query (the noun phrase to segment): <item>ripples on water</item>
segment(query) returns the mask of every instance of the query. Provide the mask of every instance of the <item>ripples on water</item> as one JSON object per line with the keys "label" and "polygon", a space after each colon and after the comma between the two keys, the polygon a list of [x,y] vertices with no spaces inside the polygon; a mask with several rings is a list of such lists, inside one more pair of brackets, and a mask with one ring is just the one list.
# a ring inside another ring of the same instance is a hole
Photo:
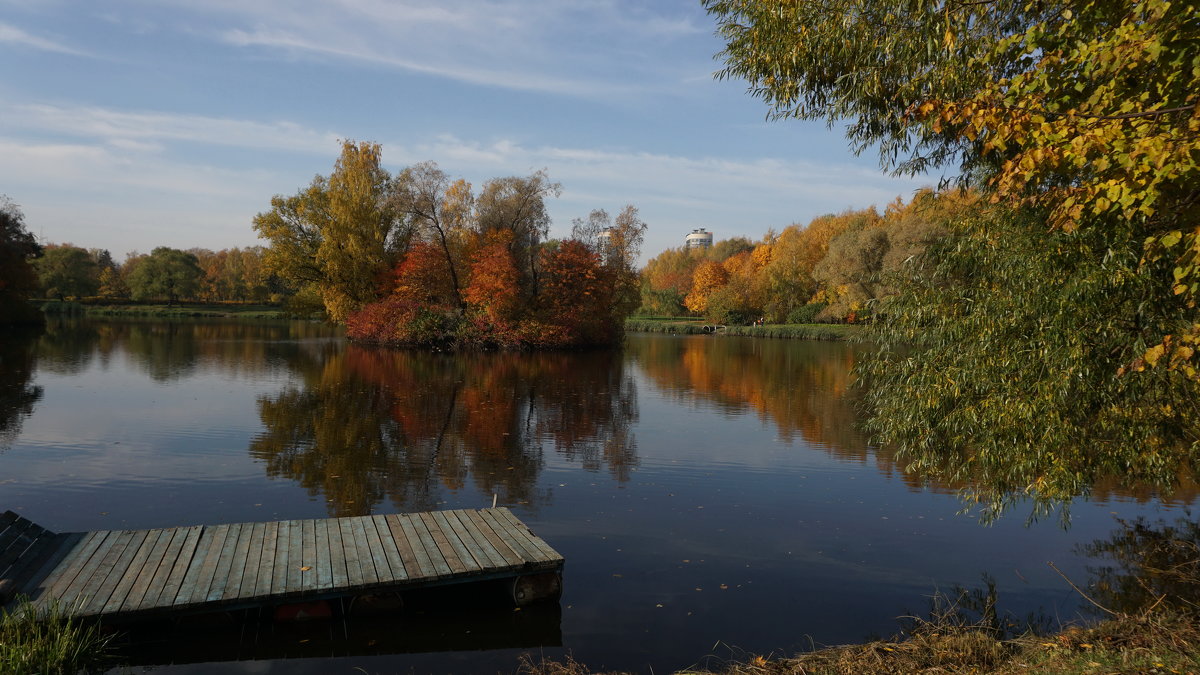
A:
{"label": "ripples on water", "polygon": [[[567,557],[565,593],[559,606],[530,612],[528,620],[483,607],[458,615],[427,607],[383,623],[358,625],[348,637],[326,627],[258,627],[231,637],[210,626],[142,654],[149,662],[257,658],[263,661],[175,666],[181,672],[369,670],[511,670],[523,648],[557,658],[569,651],[589,666],[665,672],[691,665],[719,645],[775,654],[891,633],[900,614],[922,611],[929,593],[996,577],[1003,606],[1020,615],[1039,608],[1067,619],[1079,613],[1079,600],[1043,562],[1052,560],[1078,580],[1087,576],[1075,544],[1105,537],[1113,528],[1112,514],[1162,516],[1158,500],[1101,486],[1102,500],[1074,503],[1069,531],[1050,521],[1027,527],[1022,513],[985,528],[962,509],[952,486],[930,485],[904,473],[890,454],[870,447],[856,428],[849,372],[863,348],[845,344],[707,337],[631,336],[624,353],[438,355],[347,346],[336,331],[312,324],[96,322],[56,325],[38,340],[5,342],[0,393],[0,503],[56,531],[156,527],[485,506],[496,497]],[[1172,505],[1191,503],[1191,494],[1180,494]]]}

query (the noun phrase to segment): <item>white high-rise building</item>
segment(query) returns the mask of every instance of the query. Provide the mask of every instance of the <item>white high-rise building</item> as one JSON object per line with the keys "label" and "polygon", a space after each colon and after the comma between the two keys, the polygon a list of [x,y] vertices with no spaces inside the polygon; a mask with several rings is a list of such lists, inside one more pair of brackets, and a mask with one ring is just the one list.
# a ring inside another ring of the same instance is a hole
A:
{"label": "white high-rise building", "polygon": [[713,234],[702,227],[694,230],[685,237],[685,249],[702,248],[711,248],[713,245]]}

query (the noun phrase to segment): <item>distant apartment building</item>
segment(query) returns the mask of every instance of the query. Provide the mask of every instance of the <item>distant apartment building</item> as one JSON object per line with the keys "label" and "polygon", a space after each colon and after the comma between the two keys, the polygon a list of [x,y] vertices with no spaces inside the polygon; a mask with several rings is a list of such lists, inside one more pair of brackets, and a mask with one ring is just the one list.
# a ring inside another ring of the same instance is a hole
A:
{"label": "distant apartment building", "polygon": [[713,245],[713,234],[704,228],[695,229],[685,237],[685,249],[702,248],[711,248]]}

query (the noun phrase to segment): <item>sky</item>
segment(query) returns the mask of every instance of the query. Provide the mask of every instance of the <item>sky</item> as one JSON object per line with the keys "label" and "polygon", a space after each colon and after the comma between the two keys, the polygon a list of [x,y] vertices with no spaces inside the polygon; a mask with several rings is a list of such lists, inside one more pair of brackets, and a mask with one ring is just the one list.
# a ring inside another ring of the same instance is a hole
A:
{"label": "sky", "polygon": [[261,244],[250,224],[276,194],[294,195],[317,174],[329,175],[344,139],[381,143],[389,172],[432,159],[451,176],[467,178],[478,190],[487,179],[545,170],[563,193],[549,202],[553,236],[567,236],[572,220],[600,207],[615,215],[626,203],[635,205],[648,226],[642,260],[681,243],[691,229],[705,227],[719,240],[735,236],[751,238],[824,214],[906,199],[931,179],[891,177],[881,170],[876,155],[853,156],[840,129],[820,122],[766,121],[767,106],[747,93],[745,82],[715,80],[722,44],[699,0],[105,0],[0,0],[0,190],[24,211],[26,227],[43,242],[109,249],[119,262],[129,252],[159,247],[220,249]]}

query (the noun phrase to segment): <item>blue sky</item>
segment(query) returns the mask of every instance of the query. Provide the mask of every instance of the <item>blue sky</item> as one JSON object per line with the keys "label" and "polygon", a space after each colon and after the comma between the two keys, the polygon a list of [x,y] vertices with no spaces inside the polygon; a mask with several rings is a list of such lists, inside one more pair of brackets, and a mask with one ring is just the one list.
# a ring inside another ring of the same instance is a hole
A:
{"label": "blue sky", "polygon": [[564,192],[549,204],[556,237],[568,233],[572,218],[633,203],[649,226],[642,258],[679,244],[690,229],[705,226],[721,238],[762,234],[818,215],[907,197],[928,180],[891,178],[879,170],[876,156],[853,157],[839,129],[815,123],[765,121],[766,106],[746,94],[744,83],[714,81],[720,42],[698,0],[335,0],[108,0],[104,2],[0,0],[0,190],[23,208],[29,230],[49,242],[108,248],[119,261],[128,252],[161,246],[219,248],[260,244],[249,223],[274,194],[293,194],[316,174],[329,174],[343,138],[380,142],[390,171],[434,159],[447,173],[473,181],[546,169]]}

